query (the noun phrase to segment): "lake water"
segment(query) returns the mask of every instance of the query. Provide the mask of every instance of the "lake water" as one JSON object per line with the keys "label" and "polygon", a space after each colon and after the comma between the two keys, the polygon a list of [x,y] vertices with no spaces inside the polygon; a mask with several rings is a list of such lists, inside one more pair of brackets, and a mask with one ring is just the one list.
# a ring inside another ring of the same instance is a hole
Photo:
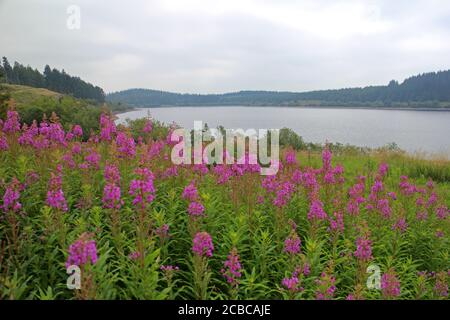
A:
{"label": "lake water", "polygon": [[327,141],[345,143],[359,146],[378,147],[394,142],[401,148],[410,152],[417,152],[436,153],[450,155],[450,112],[442,111],[379,110],[368,109],[306,108],[276,107],[258,107],[228,106],[226,107],[167,107],[139,109],[118,115],[117,123],[123,123],[127,118],[134,119],[145,117],[150,113],[151,117],[166,123],[175,122],[185,128],[192,128],[195,120],[202,121],[212,128],[222,124],[225,128],[260,129],[279,129],[284,127],[291,128],[309,142],[323,143]]}

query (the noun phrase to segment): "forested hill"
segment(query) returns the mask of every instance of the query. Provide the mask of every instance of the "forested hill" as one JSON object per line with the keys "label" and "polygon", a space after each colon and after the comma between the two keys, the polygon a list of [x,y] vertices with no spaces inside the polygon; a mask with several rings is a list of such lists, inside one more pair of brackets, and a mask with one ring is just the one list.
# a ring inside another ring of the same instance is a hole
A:
{"label": "forested hill", "polygon": [[400,83],[393,80],[386,86],[372,86],[361,88],[350,88],[334,90],[324,90],[298,93],[294,92],[259,91],[242,91],[233,93],[217,94],[182,94],[146,89],[132,89],[111,93],[106,96],[107,101],[126,104],[133,106],[145,107],[171,105],[252,105],[258,106],[271,105],[282,105],[295,106],[301,105],[324,106],[362,106],[385,107],[450,107],[450,70],[444,71],[427,73],[411,77]]}
{"label": "forested hill", "polygon": [[6,57],[3,57],[2,62],[0,65],[0,83],[4,82],[15,85],[23,85],[38,88],[45,88],[59,93],[68,94],[78,98],[95,100],[99,102],[105,102],[105,94],[102,88],[93,85],[77,77],[67,74],[64,70],[60,71],[47,65],[45,67],[43,73],[29,66],[25,66],[17,62],[11,65]]}

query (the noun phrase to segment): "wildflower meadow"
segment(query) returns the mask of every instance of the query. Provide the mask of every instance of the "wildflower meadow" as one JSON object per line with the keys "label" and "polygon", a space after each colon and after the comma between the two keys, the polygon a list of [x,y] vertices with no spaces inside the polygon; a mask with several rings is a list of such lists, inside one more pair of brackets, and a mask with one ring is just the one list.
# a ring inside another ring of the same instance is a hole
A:
{"label": "wildflower meadow", "polygon": [[[64,129],[56,115],[22,124],[17,112],[11,109],[0,123],[0,299],[336,299],[340,300],[383,299],[447,299],[450,273],[449,238],[450,182],[447,175],[416,173],[414,163],[401,154],[382,153],[352,154],[326,147],[316,153],[287,146],[280,150],[279,170],[276,175],[261,176],[259,164],[207,164],[173,165],[170,156],[174,143],[170,138],[173,128],[148,119],[139,127],[116,126],[110,114],[101,114],[98,131],[85,132],[78,124]],[[423,160],[424,166],[433,167],[432,161]]]}

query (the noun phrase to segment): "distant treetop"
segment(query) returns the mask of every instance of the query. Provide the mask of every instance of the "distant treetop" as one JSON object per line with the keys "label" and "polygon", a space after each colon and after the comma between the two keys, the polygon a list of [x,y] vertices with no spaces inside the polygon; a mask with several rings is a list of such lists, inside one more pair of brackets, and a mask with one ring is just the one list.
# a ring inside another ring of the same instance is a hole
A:
{"label": "distant treetop", "polygon": [[105,102],[105,94],[102,88],[93,85],[84,81],[78,77],[71,76],[63,70],[51,69],[49,65],[46,65],[43,74],[29,66],[25,66],[15,61],[13,68],[6,57],[3,57],[2,62],[0,65],[0,82],[6,82],[12,84],[25,85],[40,88],[44,88],[61,93],[72,95],[77,98],[88,99],[92,99],[101,102]]}
{"label": "distant treetop", "polygon": [[146,89],[132,89],[108,94],[106,99],[111,102],[122,103],[134,106],[150,107],[154,106],[175,105],[185,106],[194,105],[253,105],[257,106],[272,105],[332,105],[339,106],[344,105],[391,106],[397,104],[404,104],[429,105],[441,102],[450,102],[450,70],[437,72],[426,73],[408,78],[400,84],[393,79],[387,86],[370,86],[362,88],[347,88],[343,89],[302,92],[254,91],[243,91],[220,94],[182,94]]}

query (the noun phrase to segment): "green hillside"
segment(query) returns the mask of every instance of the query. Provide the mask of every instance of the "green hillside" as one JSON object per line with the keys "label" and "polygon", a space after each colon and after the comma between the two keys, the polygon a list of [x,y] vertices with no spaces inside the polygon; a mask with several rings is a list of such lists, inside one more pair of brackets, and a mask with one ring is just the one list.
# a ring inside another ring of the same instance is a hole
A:
{"label": "green hillside", "polygon": [[236,105],[259,106],[327,106],[404,108],[450,108],[450,70],[446,71],[434,72],[422,74],[405,79],[402,83],[393,80],[385,86],[370,86],[362,88],[348,88],[333,90],[326,90],[303,92],[255,91],[243,91],[220,94],[184,94],[144,89],[133,89],[107,94],[106,101],[119,102],[133,106],[144,106],[148,107],[170,105],[189,106]]}
{"label": "green hillside", "polygon": [[1,84],[0,91],[4,92],[5,90],[9,92],[10,96],[15,102],[19,106],[26,105],[35,102],[43,97],[48,97],[56,99],[63,97],[65,95],[43,88],[36,88],[27,86],[19,85],[5,84]]}
{"label": "green hillside", "polygon": [[22,121],[30,125],[34,119],[39,121],[45,118],[51,117],[52,113],[56,114],[64,127],[68,130],[75,124],[83,124],[86,129],[83,137],[88,138],[91,130],[98,130],[98,122],[101,112],[111,110],[110,104],[99,103],[93,100],[78,99],[68,95],[62,94],[43,88],[37,88],[20,85],[0,84],[0,117],[4,118],[9,107],[13,107],[18,111]]}

